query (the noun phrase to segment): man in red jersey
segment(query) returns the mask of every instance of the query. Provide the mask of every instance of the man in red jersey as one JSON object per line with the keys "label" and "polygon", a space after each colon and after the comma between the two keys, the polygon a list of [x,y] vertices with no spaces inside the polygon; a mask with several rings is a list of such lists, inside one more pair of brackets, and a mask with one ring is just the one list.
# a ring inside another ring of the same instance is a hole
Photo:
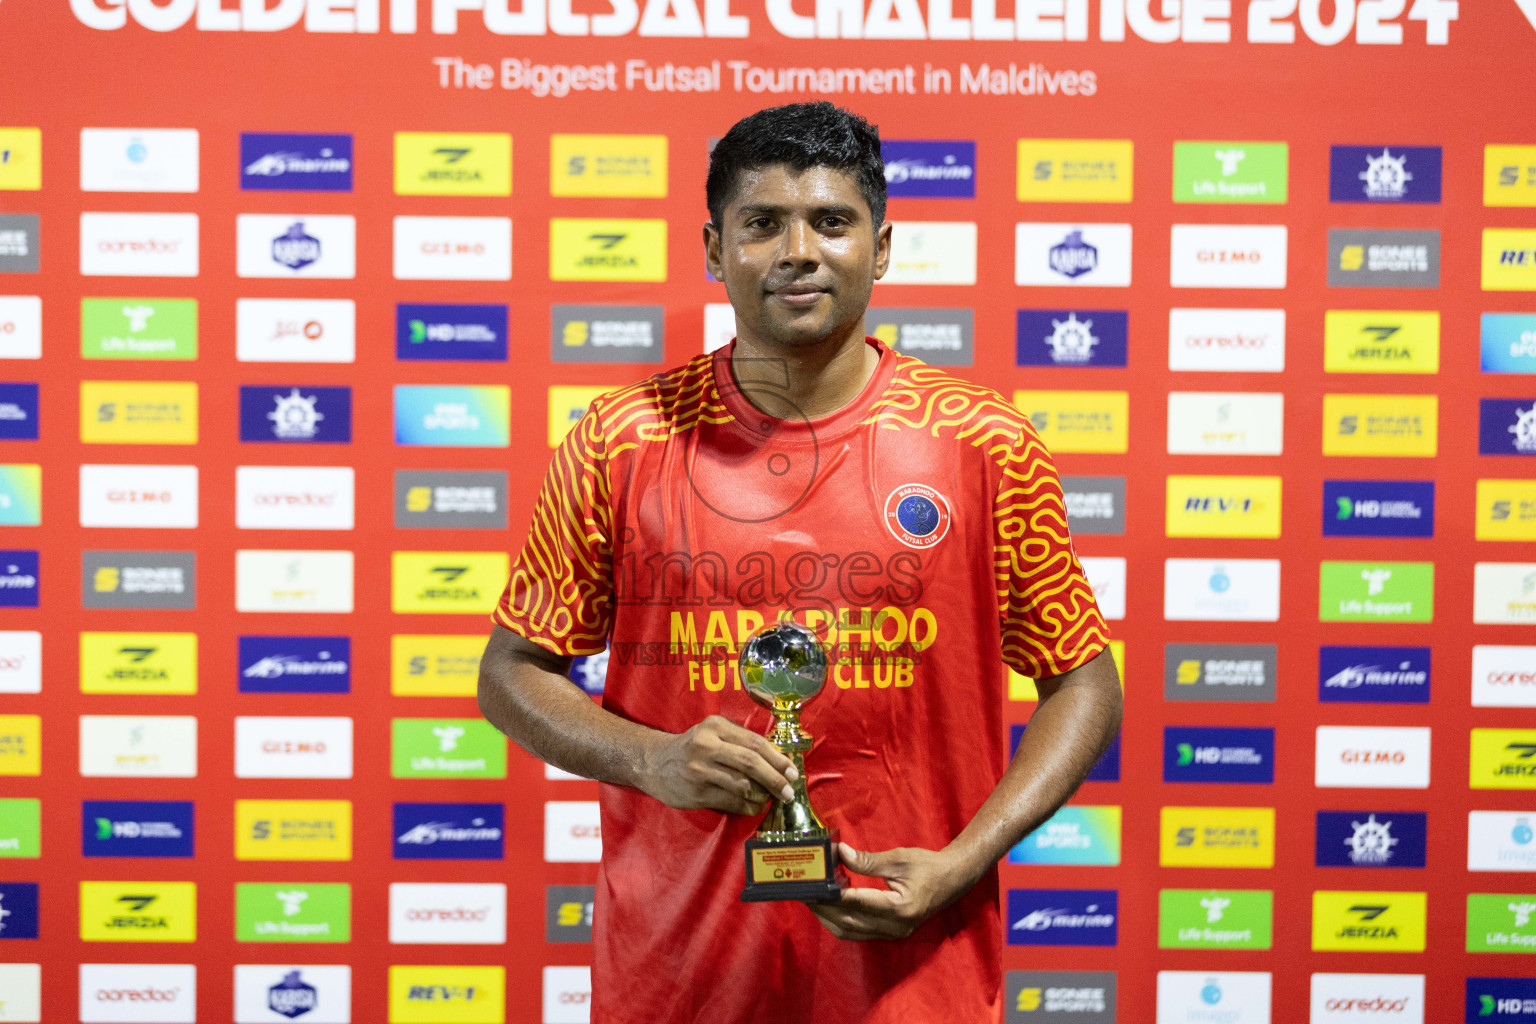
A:
{"label": "man in red jersey", "polygon": [[[911,1024],[1000,1022],[1003,1002],[997,860],[1069,798],[1118,729],[1122,701],[1104,624],[1070,542],[1059,478],[1027,419],[994,392],[950,376],[864,336],[871,286],[888,268],[891,235],[877,130],[859,117],[818,102],[767,109],[738,122],[713,150],[707,186],[706,260],[735,308],[737,339],[724,349],[595,400],[554,456],[481,665],[480,708],[491,722],[541,759],[601,783],[603,854],[596,885],[592,1017],[595,1024]],[[744,844],[773,794],[788,794],[795,769],[765,738],[770,716],[748,698],[734,669],[741,643],[784,615],[818,630],[832,653],[827,685],[803,715],[816,744],[805,760],[810,799],[822,819],[841,830],[840,859],[858,880],[833,903],[741,903]],[[1011,763],[1006,748],[1004,664],[1036,679],[1041,701]],[[572,657],[611,651],[601,708],[565,678]]]}

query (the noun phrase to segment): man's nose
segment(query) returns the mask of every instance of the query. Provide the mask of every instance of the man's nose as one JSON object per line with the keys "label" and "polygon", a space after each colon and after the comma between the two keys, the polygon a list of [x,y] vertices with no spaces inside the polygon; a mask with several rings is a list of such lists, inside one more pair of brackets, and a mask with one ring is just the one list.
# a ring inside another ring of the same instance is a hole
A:
{"label": "man's nose", "polygon": [[800,266],[819,263],[819,239],[811,225],[805,219],[791,219],[786,228],[780,262],[784,265]]}

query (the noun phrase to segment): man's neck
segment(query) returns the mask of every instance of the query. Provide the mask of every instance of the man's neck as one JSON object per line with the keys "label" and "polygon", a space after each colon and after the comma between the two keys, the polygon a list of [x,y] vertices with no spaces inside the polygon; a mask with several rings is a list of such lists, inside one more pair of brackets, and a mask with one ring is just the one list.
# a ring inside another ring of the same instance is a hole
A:
{"label": "man's neck", "polygon": [[[755,408],[781,418],[785,401],[806,419],[817,419],[834,413],[855,401],[874,373],[880,358],[878,350],[865,342],[862,318],[855,330],[845,335],[835,335],[816,343],[798,346],[781,346],[738,335],[732,355],[731,368],[736,381]],[[763,392],[761,397],[753,395],[756,389]]]}

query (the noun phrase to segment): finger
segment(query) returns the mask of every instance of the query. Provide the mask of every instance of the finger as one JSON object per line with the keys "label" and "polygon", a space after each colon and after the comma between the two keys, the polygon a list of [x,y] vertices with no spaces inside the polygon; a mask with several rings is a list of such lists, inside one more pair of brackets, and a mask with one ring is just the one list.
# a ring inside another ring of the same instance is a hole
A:
{"label": "finger", "polygon": [[818,911],[818,905],[814,903],[806,903],[812,909],[821,925],[837,938],[841,939],[845,938],[843,931],[837,924]]}
{"label": "finger", "polygon": [[891,850],[880,852],[860,851],[842,841],[839,845],[840,860],[856,873],[869,877],[890,878],[902,877],[907,868],[905,861],[900,855],[898,850]]}
{"label": "finger", "polygon": [[835,925],[838,937],[851,940],[863,940],[900,938],[910,933],[910,928],[903,922],[883,919],[850,910],[837,903],[826,903],[812,908],[828,925]]}
{"label": "finger", "polygon": [[756,816],[762,814],[766,806],[767,795],[749,779],[729,771],[712,767],[700,767],[697,772],[697,785],[696,798],[701,806],[728,813]]}
{"label": "finger", "polygon": [[723,765],[760,784],[766,792],[774,794],[787,801],[793,799],[794,791],[786,777],[775,769],[756,752],[746,747],[726,742],[721,744],[710,753],[715,763]]}
{"label": "finger", "polygon": [[899,895],[890,891],[867,888],[844,888],[835,906],[846,913],[867,916],[868,918],[893,919],[901,913],[903,901]]}
{"label": "finger", "polygon": [[725,725],[716,732],[723,741],[747,748],[757,754],[776,771],[784,775],[792,781],[798,774],[793,765],[793,761],[764,736],[740,726],[725,719]]}

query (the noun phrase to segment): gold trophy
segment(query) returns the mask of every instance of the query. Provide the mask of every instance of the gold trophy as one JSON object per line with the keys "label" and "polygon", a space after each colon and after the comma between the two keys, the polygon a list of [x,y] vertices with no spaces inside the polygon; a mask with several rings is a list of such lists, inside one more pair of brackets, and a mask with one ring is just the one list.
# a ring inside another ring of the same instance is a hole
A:
{"label": "gold trophy", "polygon": [[838,831],[825,826],[808,803],[803,755],[812,748],[812,737],[801,728],[799,720],[803,706],[823,689],[827,672],[826,653],[812,630],[791,622],[780,622],[755,634],[743,648],[739,663],[740,677],[751,699],[772,712],[774,720],[768,739],[791,759],[799,775],[792,784],[795,796],[787,802],[775,797],[757,832],[745,842],[746,882],[741,901],[836,900],[848,880],[838,865]]}

